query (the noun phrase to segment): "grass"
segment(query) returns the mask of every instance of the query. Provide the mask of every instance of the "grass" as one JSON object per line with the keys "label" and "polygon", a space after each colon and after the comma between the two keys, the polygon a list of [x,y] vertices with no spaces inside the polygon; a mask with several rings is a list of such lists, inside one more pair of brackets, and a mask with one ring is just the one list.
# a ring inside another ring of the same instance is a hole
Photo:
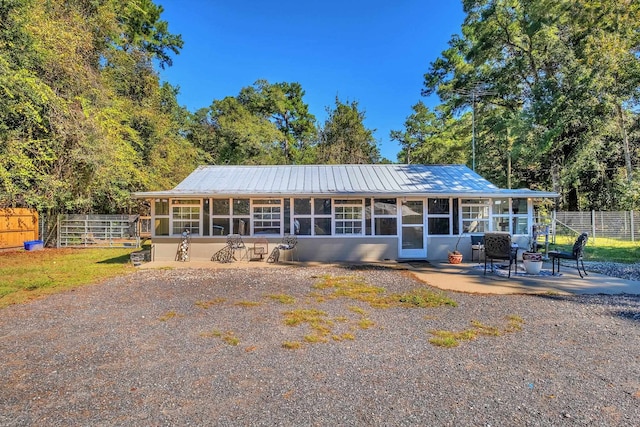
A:
{"label": "grass", "polygon": [[0,308],[13,304],[21,303],[42,297],[46,295],[74,288],[83,285],[96,283],[108,278],[130,273],[136,271],[129,261],[130,253],[138,249],[132,248],[104,248],[102,249],[48,249],[33,251],[0,252]]}
{"label": "grass", "polygon": [[[369,285],[360,276],[333,276],[328,275],[320,277],[321,281],[313,286],[316,289],[330,292],[327,297],[331,299],[342,298],[347,298],[368,303],[371,306],[375,308],[401,307],[418,307],[422,308],[435,307],[445,305],[456,306],[456,302],[447,297],[442,293],[438,292],[434,292],[426,288],[416,288],[404,294],[387,294],[385,288]],[[313,294],[317,301],[322,301],[321,295]]]}
{"label": "grass", "polygon": [[[208,332],[203,332],[199,335],[206,338],[219,338],[223,341],[229,345],[236,346],[240,343],[240,339],[237,337],[233,331],[229,331],[223,332],[219,330],[215,329]],[[251,349],[247,351],[253,351]]]}
{"label": "grass", "polygon": [[[590,237],[585,248],[585,260],[590,261],[605,261],[627,263],[632,263],[637,262],[640,257],[640,243],[610,238],[598,237],[594,239]],[[558,250],[570,252],[577,236],[556,236],[556,243],[549,245],[550,250]]]}
{"label": "grass", "polygon": [[497,337],[507,333],[513,333],[521,330],[524,321],[520,316],[514,315],[506,316],[507,325],[503,330],[493,326],[486,325],[479,321],[475,320],[470,321],[472,328],[461,331],[433,330],[429,331],[433,337],[429,339],[430,343],[438,347],[451,348],[459,346],[461,341],[468,341],[476,339],[479,336],[492,336]]}

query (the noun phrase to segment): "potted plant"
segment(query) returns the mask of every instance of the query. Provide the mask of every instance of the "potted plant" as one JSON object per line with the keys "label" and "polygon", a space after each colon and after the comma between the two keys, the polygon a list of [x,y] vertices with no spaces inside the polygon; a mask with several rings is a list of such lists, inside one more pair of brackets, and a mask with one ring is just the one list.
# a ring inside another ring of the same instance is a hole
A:
{"label": "potted plant", "polygon": [[458,246],[461,239],[465,231],[463,230],[460,234],[457,240],[454,250],[448,252],[448,259],[449,263],[454,264],[460,264],[462,261],[463,257],[462,253],[458,251]]}
{"label": "potted plant", "polygon": [[528,274],[539,274],[541,270],[543,262],[542,258],[542,254],[537,252],[525,252],[522,254],[523,264]]}

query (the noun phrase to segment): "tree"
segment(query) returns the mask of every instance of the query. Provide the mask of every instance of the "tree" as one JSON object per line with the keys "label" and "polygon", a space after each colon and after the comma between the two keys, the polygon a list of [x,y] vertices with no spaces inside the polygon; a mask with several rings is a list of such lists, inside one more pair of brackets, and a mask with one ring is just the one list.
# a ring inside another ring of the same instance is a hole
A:
{"label": "tree", "polygon": [[302,100],[305,93],[300,84],[296,82],[292,83],[284,82],[272,84],[265,80],[259,80],[252,86],[243,88],[238,96],[238,101],[253,114],[270,120],[281,133],[280,147],[286,164],[297,163],[305,156],[304,151],[309,148],[316,135],[315,116],[308,111],[308,105]]}
{"label": "tree", "polygon": [[320,133],[320,138],[318,150],[319,159],[321,163],[336,164],[366,164],[379,162],[380,155],[372,130],[367,129],[364,124],[365,115],[364,111],[359,111],[357,102],[343,103],[336,97],[334,110],[327,107],[328,116]]}
{"label": "tree", "polygon": [[[626,0],[581,1],[523,0],[464,0],[463,5],[466,16],[461,35],[452,37],[449,48],[433,63],[425,77],[425,94],[438,93],[449,110],[459,111],[469,106],[469,99],[457,95],[461,92],[480,89],[493,95],[484,98],[483,120],[496,126],[498,121],[505,121],[499,127],[510,130],[507,139],[491,137],[486,141],[496,144],[513,143],[508,160],[516,153],[533,154],[531,162],[544,170],[535,175],[527,172],[534,168],[521,159],[512,164],[516,169],[506,174],[502,183],[506,184],[513,176],[536,178],[534,182],[515,182],[514,185],[543,186],[559,190],[563,193],[562,203],[569,209],[611,207],[616,201],[600,199],[599,194],[612,188],[614,176],[607,172],[614,162],[613,169],[626,166],[627,174],[631,178],[631,154],[624,155],[622,164],[612,160],[610,140],[613,136],[607,125],[611,120],[618,124],[618,145],[621,152],[632,153],[635,147],[628,135],[630,119],[637,101],[640,40],[634,24],[640,21],[640,5]],[[484,167],[493,170],[504,162],[504,157],[492,157]],[[496,151],[488,148],[484,153]]]}
{"label": "tree", "polygon": [[467,158],[469,133],[467,124],[468,120],[456,120],[442,111],[432,111],[420,101],[412,107],[414,113],[406,118],[404,131],[390,131],[390,138],[401,143],[402,149],[398,156],[398,160],[410,163],[436,164],[457,163],[465,163]]}

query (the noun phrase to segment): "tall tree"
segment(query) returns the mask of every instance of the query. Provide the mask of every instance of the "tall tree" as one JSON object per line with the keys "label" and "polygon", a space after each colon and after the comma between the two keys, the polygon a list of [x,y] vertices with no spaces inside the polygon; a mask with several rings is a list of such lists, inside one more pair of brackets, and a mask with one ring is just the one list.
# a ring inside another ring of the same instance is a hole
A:
{"label": "tall tree", "polygon": [[308,106],[303,100],[305,92],[300,84],[296,82],[284,82],[272,84],[265,80],[259,80],[252,86],[243,88],[238,96],[238,100],[252,113],[270,120],[281,133],[280,147],[286,163],[298,163],[304,156],[304,152],[316,137],[315,116],[309,112]]}
{"label": "tall tree", "polygon": [[365,112],[358,109],[358,103],[354,101],[350,103],[343,103],[336,97],[334,109],[327,108],[328,117],[320,131],[320,137],[318,149],[318,155],[321,163],[338,164],[360,164],[379,163],[380,155],[376,140],[373,136],[374,130],[367,129],[364,124]]}
{"label": "tall tree", "polygon": [[456,120],[443,111],[433,111],[420,101],[412,107],[414,113],[408,116],[404,124],[404,131],[390,131],[391,139],[399,142],[402,148],[398,156],[398,161],[408,163],[438,164],[453,163],[465,163],[467,158],[470,145],[468,138],[469,133],[467,120]]}
{"label": "tall tree", "polygon": [[[628,144],[630,154],[638,143],[628,139],[628,116],[637,100],[639,35],[632,23],[640,22],[640,5],[627,0],[579,1],[560,0],[465,0],[462,4],[467,15],[460,35],[451,38],[450,47],[432,65],[425,77],[425,94],[437,93],[453,111],[470,106],[469,97],[460,95],[479,90],[490,95],[482,98],[486,107],[484,116],[488,121],[505,120],[504,128],[514,129],[508,122],[527,120],[529,126],[514,126],[519,134],[510,133],[507,140],[513,141],[512,153],[536,153],[532,161],[545,169],[545,176],[536,175],[542,182],[518,182],[513,185],[542,185],[563,191],[563,204],[570,209],[609,207],[597,195],[610,187],[613,177],[598,159],[611,159],[610,145],[602,142],[612,136],[607,129],[607,123],[612,120],[619,124],[618,143],[621,148]],[[513,176],[532,176],[517,170],[504,176],[503,185]],[[496,158],[485,167],[493,169],[506,159]],[[634,166],[630,165],[632,156],[626,155],[626,165],[629,177]],[[520,162],[513,165],[528,168],[527,164]]]}

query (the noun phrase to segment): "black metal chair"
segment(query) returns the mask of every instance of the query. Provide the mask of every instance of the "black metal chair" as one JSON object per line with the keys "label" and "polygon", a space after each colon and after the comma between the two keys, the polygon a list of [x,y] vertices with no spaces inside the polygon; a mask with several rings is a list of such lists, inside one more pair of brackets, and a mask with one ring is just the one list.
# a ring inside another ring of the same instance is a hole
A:
{"label": "black metal chair", "polygon": [[[491,265],[491,271],[493,271],[493,259],[504,260],[509,260],[509,267],[508,278],[511,274],[511,266],[516,264],[517,248],[512,247],[511,234],[504,232],[492,232],[484,234],[484,246],[485,254],[484,273],[486,276],[487,264],[488,259]],[[516,268],[514,268],[515,273]]]}
{"label": "black metal chair", "polygon": [[[554,251],[549,251],[547,255],[551,258],[552,264],[552,275],[555,275],[555,266],[557,261],[557,271],[560,272],[560,259],[576,260],[576,267],[581,278],[583,278],[583,272],[586,277],[587,274],[583,263],[584,249],[588,240],[588,233],[583,232],[576,240],[573,246],[572,252]],[[582,271],[581,273],[579,262],[582,266]]]}

